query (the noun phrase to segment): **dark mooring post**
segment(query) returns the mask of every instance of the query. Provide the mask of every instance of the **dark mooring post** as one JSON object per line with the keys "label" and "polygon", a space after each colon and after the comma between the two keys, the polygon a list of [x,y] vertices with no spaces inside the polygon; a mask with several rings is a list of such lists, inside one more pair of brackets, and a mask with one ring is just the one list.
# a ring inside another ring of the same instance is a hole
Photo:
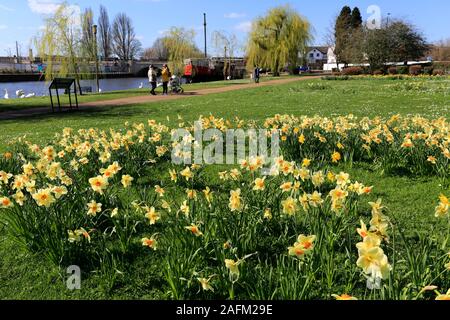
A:
{"label": "dark mooring post", "polygon": [[206,17],[206,13],[204,13],[204,37],[205,49],[204,47],[205,58],[207,58],[207,26]]}

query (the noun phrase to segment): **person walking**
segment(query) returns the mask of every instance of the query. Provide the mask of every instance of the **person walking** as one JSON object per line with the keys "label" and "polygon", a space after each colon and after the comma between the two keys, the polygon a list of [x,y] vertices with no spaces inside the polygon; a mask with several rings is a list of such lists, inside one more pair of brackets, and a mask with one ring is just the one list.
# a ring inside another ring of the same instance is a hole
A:
{"label": "person walking", "polygon": [[168,85],[171,75],[170,71],[167,65],[168,64],[164,64],[162,70],[162,75],[163,91],[163,95],[168,95]]}
{"label": "person walking", "polygon": [[254,70],[253,76],[254,78],[255,83],[259,83],[260,79],[260,70],[258,66],[256,66]]}
{"label": "person walking", "polygon": [[150,90],[151,95],[156,95],[155,88],[156,90],[157,84],[157,73],[155,67],[152,65],[150,65],[148,75],[149,81],[151,85],[151,92]]}

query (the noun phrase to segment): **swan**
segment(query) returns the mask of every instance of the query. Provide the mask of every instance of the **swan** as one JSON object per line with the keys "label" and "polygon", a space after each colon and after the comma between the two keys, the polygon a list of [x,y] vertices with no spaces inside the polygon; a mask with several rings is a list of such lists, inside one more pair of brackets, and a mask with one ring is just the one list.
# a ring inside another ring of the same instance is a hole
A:
{"label": "swan", "polygon": [[9,99],[9,95],[7,89],[4,89],[5,92],[4,99]]}
{"label": "swan", "polygon": [[20,89],[16,91],[16,96],[19,98],[23,98],[25,95],[25,93],[23,89]]}
{"label": "swan", "polygon": [[25,94],[25,98],[31,98],[36,96],[36,94],[35,93],[31,93],[26,95]]}
{"label": "swan", "polygon": [[102,93],[102,89],[100,87],[98,90],[99,93]]}
{"label": "swan", "polygon": [[143,85],[144,87],[143,83],[142,81],[139,87],[139,89],[143,89]]}

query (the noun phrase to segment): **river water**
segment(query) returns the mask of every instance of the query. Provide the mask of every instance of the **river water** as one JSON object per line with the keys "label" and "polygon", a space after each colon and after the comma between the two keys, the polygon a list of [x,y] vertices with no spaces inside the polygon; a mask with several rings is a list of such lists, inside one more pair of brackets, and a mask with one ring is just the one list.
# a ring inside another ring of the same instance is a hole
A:
{"label": "river water", "polygon": [[[35,82],[24,82],[4,83],[0,83],[0,99],[4,99],[5,93],[5,89],[8,91],[9,99],[17,98],[16,93],[17,90],[22,89],[27,94],[34,93],[38,96],[48,96],[49,94],[48,88],[50,84],[49,82],[39,81]],[[145,88],[149,88],[148,78],[123,78],[119,79],[100,79],[100,87],[103,92],[132,89],[138,89],[142,84]],[[92,87],[92,92],[96,92],[96,80],[81,80],[81,87]]]}

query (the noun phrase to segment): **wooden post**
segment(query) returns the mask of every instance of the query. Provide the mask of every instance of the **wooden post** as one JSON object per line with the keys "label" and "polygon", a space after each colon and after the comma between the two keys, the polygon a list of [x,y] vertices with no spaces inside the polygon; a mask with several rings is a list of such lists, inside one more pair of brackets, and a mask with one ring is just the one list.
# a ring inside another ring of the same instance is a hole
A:
{"label": "wooden post", "polygon": [[51,85],[49,89],[49,93],[51,100],[52,112],[54,112],[54,108],[53,99]]}
{"label": "wooden post", "polygon": [[56,83],[56,88],[57,88],[56,90],[58,103],[58,107],[60,112],[61,112],[61,105],[59,95],[58,86]]}
{"label": "wooden post", "polygon": [[76,108],[79,109],[78,103],[77,94],[76,82],[74,82],[74,86],[75,90],[74,92],[75,92]]}

